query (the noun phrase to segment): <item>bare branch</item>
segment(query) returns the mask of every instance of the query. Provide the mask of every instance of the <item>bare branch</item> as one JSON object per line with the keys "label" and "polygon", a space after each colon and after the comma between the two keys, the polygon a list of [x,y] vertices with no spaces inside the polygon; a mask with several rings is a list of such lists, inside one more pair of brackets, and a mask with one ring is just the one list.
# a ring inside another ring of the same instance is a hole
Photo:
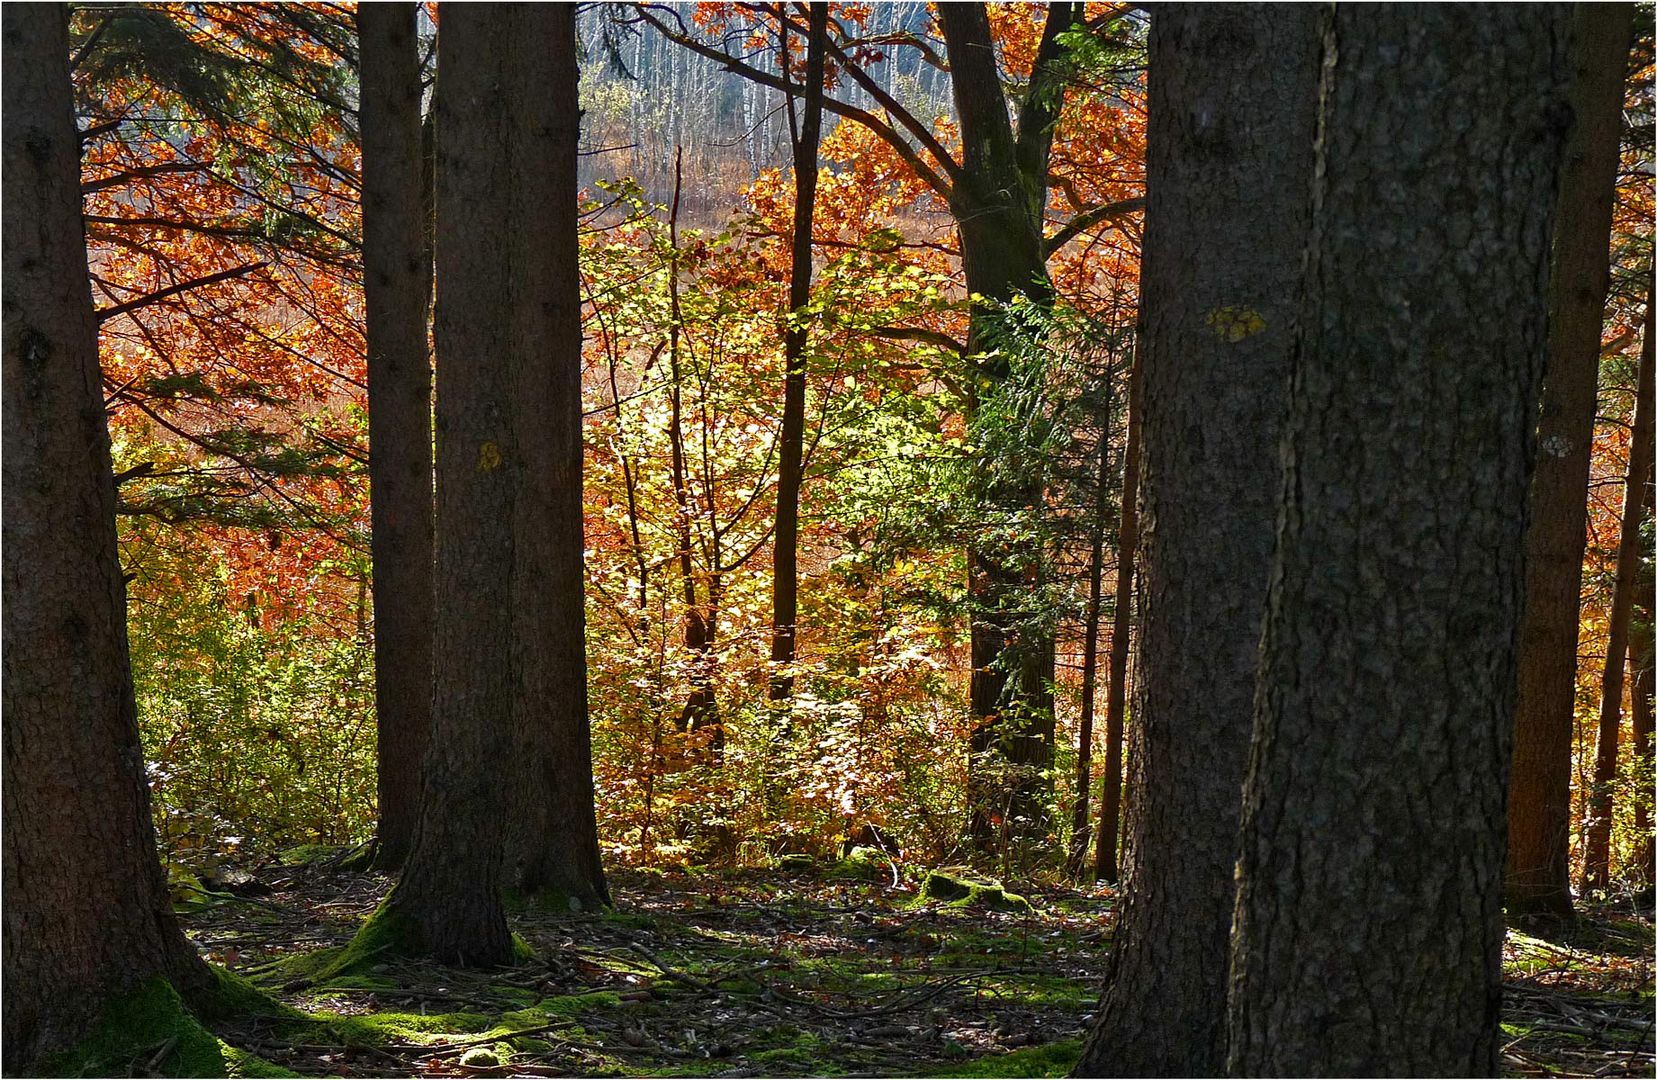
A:
{"label": "bare branch", "polygon": [[162,289],[98,311],[97,316],[99,324],[138,309],[182,293],[235,278],[265,267],[269,263],[259,262],[237,267],[178,283]]}
{"label": "bare branch", "polygon": [[1145,201],[1142,196],[1113,203],[1097,205],[1078,213],[1044,243],[1044,256],[1050,257],[1078,236],[1104,222],[1122,218],[1143,209]]}

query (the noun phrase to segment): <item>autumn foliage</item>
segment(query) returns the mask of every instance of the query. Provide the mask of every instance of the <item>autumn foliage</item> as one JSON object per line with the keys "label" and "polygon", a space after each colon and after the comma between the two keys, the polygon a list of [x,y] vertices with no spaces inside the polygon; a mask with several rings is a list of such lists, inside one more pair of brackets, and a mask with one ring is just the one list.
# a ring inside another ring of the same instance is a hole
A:
{"label": "autumn foliage", "polygon": [[[965,825],[968,540],[990,528],[1024,530],[1053,566],[1039,599],[1059,638],[1059,729],[1051,799],[1055,824],[1069,807],[1092,491],[1081,488],[1100,439],[1120,444],[1136,297],[1141,220],[1134,212],[1079,229],[1049,260],[1060,313],[1023,331],[1042,363],[1022,373],[1029,395],[1001,418],[1021,434],[1040,429],[1047,501],[1012,523],[986,521],[964,462],[975,369],[960,356],[968,321],[953,218],[911,167],[867,126],[841,118],[826,130],[813,240],[818,270],[808,310],[786,311],[793,182],[784,167],[748,170],[733,142],[728,165],[742,189],[715,190],[688,172],[681,191],[718,210],[674,213],[675,190],[647,188],[596,154],[582,212],[588,655],[600,832],[610,859],[657,864],[703,858],[711,825],[732,838],[725,856],[753,863],[786,851],[828,853],[860,825],[876,824],[928,858],[954,855]],[[72,29],[88,236],[120,501],[134,668],[161,837],[174,857],[192,861],[226,849],[367,840],[375,820],[366,407],[353,28],[345,7],[182,4],[77,9]],[[1111,5],[1087,4],[1087,17],[1111,29],[1082,51],[1051,154],[1048,236],[1091,206],[1130,202],[1144,192],[1143,20]],[[1601,643],[1616,542],[1635,355],[1651,247],[1651,186],[1632,150],[1621,197],[1592,495],[1581,649]],[[810,320],[796,693],[785,709],[769,701],[770,553],[785,328],[793,318]],[[779,48],[804,49],[758,6],[701,3],[687,23],[707,40],[736,40],[774,71]],[[857,39],[870,5],[831,5],[851,45],[828,65],[831,87],[898,50],[937,49],[934,30],[886,40]],[[1043,29],[1037,4],[990,5],[1002,66],[1015,92],[1027,79]],[[1581,665],[1579,721],[1594,715],[1598,667]],[[919,117],[951,151],[960,136],[943,113]],[[1618,845],[1632,848],[1634,798],[1620,798]],[[1626,792],[1649,800],[1649,761],[1626,772]],[[1060,846],[1009,857],[1056,861]]]}

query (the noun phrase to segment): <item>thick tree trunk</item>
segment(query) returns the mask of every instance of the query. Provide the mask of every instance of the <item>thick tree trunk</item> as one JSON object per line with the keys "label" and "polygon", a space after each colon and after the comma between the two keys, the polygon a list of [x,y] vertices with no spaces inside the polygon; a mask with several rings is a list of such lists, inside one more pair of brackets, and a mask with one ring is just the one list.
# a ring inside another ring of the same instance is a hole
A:
{"label": "thick tree trunk", "polygon": [[1095,853],[1094,877],[1114,884],[1118,879],[1118,841],[1123,813],[1122,760],[1129,649],[1133,620],[1138,537],[1138,498],[1141,449],[1141,385],[1138,337],[1136,333],[1135,357],[1129,376],[1120,522],[1118,541],[1116,592],[1108,666],[1105,761]]}
{"label": "thick tree trunk", "polygon": [[97,1021],[102,1004],[159,976],[188,993],[208,975],[176,924],[156,851],[128,657],[124,585],[116,545],[115,495],[80,205],[79,143],[72,109],[66,10],[58,4],[17,4],[3,8],[3,360],[3,640],[4,967],[3,1050],[7,1074],[28,1075],[41,1056],[73,1042]]}
{"label": "thick tree trunk", "polygon": [[437,429],[436,600],[433,719],[416,834],[402,875],[381,917],[393,918],[404,948],[449,962],[489,965],[509,961],[513,949],[500,902],[506,820],[516,775],[514,590],[516,497],[527,461],[515,434],[520,305],[547,302],[522,293],[514,268],[527,225],[513,218],[518,146],[528,117],[524,72],[549,45],[527,36],[535,5],[487,5],[446,9],[439,38],[439,75],[436,91],[436,271]]}
{"label": "thick tree trunk", "polygon": [[1610,840],[1624,689],[1625,663],[1628,652],[1631,617],[1640,577],[1641,537],[1653,467],[1653,402],[1654,304],[1657,294],[1648,298],[1644,339],[1639,366],[1612,605],[1608,621],[1606,661],[1603,674],[1593,784],[1589,797],[1584,853],[1584,888],[1605,887],[1610,881]]}
{"label": "thick tree trunk", "polygon": [[1545,343],[1550,227],[1567,100],[1567,7],[1342,6],[1327,15],[1314,204],[1294,362],[1278,545],[1261,649],[1260,687],[1243,814],[1230,984],[1229,1070],[1238,1075],[1494,1075],[1497,1069],[1506,772],[1510,763],[1525,507]]}
{"label": "thick tree trunk", "polygon": [[771,700],[786,701],[792,696],[793,678],[790,668],[795,659],[798,633],[798,575],[797,570],[800,492],[802,479],[808,327],[798,319],[810,301],[812,272],[812,235],[817,186],[828,11],[826,1],[809,4],[804,111],[793,140],[795,195],[789,293],[789,319],[784,333],[785,379],[779,454],[779,472],[773,562],[772,676],[770,690]]}
{"label": "thick tree trunk", "polygon": [[363,259],[368,373],[379,817],[375,861],[381,869],[396,869],[407,856],[418,811],[420,773],[431,715],[433,517],[431,375],[427,336],[432,267],[426,235],[420,77],[415,3],[364,4],[357,12],[361,69]]}
{"label": "thick tree trunk", "polygon": [[1522,621],[1505,889],[1509,914],[1572,915],[1569,864],[1571,746],[1574,723],[1581,572],[1586,538],[1586,504],[1605,300],[1609,279],[1609,242],[1620,145],[1625,66],[1632,34],[1633,4],[1575,4],[1573,122],[1563,165],[1554,230],[1548,354],[1538,433],[1539,451],[1530,487],[1530,520],[1526,536],[1525,607]]}
{"label": "thick tree trunk", "polygon": [[1233,874],[1260,633],[1273,547],[1279,477],[1278,448],[1287,402],[1295,298],[1309,210],[1319,38],[1316,8],[1174,5],[1157,11],[1151,27],[1146,235],[1142,290],[1143,467],[1142,600],[1131,783],[1137,808],[1109,986],[1081,1067],[1086,1075],[1214,1075],[1224,1068],[1224,1017]]}
{"label": "thick tree trunk", "polygon": [[515,427],[522,460],[516,503],[513,579],[516,759],[521,769],[508,846],[508,880],[526,892],[554,892],[575,908],[609,903],[597,837],[586,677],[583,550],[582,339],[577,227],[578,100],[575,7],[561,4],[527,4],[515,9],[517,33],[537,47],[523,56],[520,141],[515,148],[511,221],[520,231],[530,221],[539,225],[514,254],[514,289],[520,290],[513,397]]}
{"label": "thick tree trunk", "polygon": [[[997,306],[1021,294],[1047,305],[1052,297],[1045,266],[1042,220],[1047,185],[1046,153],[1063,86],[1054,85],[1050,112],[1021,118],[1032,126],[1014,135],[984,3],[945,3],[937,9],[950,60],[952,86],[962,137],[962,166],[952,191],[951,212],[957,221],[966,291],[986,302],[973,307],[967,345],[974,357],[986,350],[999,316]],[[1034,837],[1046,832],[1043,773],[1052,761],[1053,636],[1023,609],[1036,554],[992,546],[977,545],[968,553],[969,591],[972,598],[970,705],[974,719],[968,789],[971,837],[982,849],[992,846],[1003,832]],[[1025,507],[1039,504],[1042,494],[1021,477],[1003,481],[986,476],[986,500],[993,506]],[[1009,373],[1005,358],[980,361],[980,381],[989,391]],[[1051,35],[1070,25],[1076,5],[1059,3],[1050,10]]]}

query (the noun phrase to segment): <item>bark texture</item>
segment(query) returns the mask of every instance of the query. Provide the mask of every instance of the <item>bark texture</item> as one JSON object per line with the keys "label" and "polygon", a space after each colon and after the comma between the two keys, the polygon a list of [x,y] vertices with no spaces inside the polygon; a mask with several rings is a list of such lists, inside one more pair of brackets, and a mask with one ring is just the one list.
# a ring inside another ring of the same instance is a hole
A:
{"label": "bark texture", "polygon": [[1572,915],[1569,864],[1571,749],[1574,724],[1581,573],[1586,539],[1586,507],[1605,300],[1610,277],[1609,244],[1621,135],[1625,69],[1633,28],[1633,4],[1578,4],[1574,7],[1572,125],[1562,166],[1554,233],[1547,363],[1538,429],[1538,454],[1529,492],[1530,520],[1526,535],[1525,603],[1521,634],[1505,889],[1510,914]]}
{"label": "bark texture", "polygon": [[418,811],[420,770],[430,727],[432,690],[433,514],[431,375],[427,330],[432,271],[425,227],[421,92],[415,3],[364,4],[357,11],[361,66],[362,196],[364,282],[368,377],[379,821],[375,856],[378,867],[395,870],[407,856]]}
{"label": "bark texture", "polygon": [[524,50],[544,51],[546,42],[528,42],[519,33],[515,6],[478,3],[445,10],[439,42],[439,74],[434,102],[436,130],[436,601],[432,733],[425,764],[419,818],[409,857],[382,916],[395,919],[405,948],[448,962],[493,965],[510,960],[512,948],[501,900],[505,822],[511,780],[517,772],[514,732],[514,506],[524,455],[514,436],[515,307],[526,300],[516,288],[515,241],[524,224],[513,219],[513,153],[523,112],[518,75]]}
{"label": "bark texture", "polygon": [[127,649],[125,593],[116,545],[115,496],[80,203],[79,143],[72,109],[66,10],[58,4],[15,4],[0,12],[3,47],[3,593],[3,876],[3,1052],[7,1074],[28,1075],[41,1055],[71,1044],[98,1020],[101,1004],[159,975],[187,993],[203,984],[208,974],[177,926],[157,857]]}
{"label": "bark texture", "polygon": [[1525,508],[1545,340],[1550,229],[1560,148],[1566,131],[1568,7],[1340,6],[1327,15],[1314,203],[1285,444],[1283,507],[1261,654],[1260,688],[1241,832],[1229,1016],[1229,1071],[1239,1075],[1495,1075],[1497,1064],[1506,775],[1510,761]]}
{"label": "bark texture", "polygon": [[1223,1069],[1226,977],[1237,829],[1248,750],[1259,638],[1273,547],[1279,475],[1278,445],[1287,403],[1295,299],[1309,208],[1318,48],[1318,16],[1312,7],[1261,8],[1237,5],[1172,5],[1154,14],[1150,38],[1149,168],[1142,298],[1143,457],[1140,644],[1130,782],[1136,809],[1110,982],[1080,1069],[1084,1075],[1216,1075]]}
{"label": "bark texture", "polygon": [[1615,579],[1607,632],[1607,653],[1603,673],[1593,783],[1589,798],[1584,844],[1584,888],[1605,887],[1610,881],[1610,845],[1626,668],[1635,595],[1640,580],[1641,536],[1647,505],[1646,492],[1653,470],[1654,405],[1653,390],[1654,316],[1649,298],[1637,383]]}
{"label": "bark texture", "polygon": [[511,882],[526,892],[554,892],[576,907],[610,903],[600,860],[595,813],[585,656],[581,393],[581,320],[577,230],[577,162],[579,123],[574,5],[528,4],[514,6],[508,19],[514,40],[525,42],[510,76],[515,80],[510,213],[515,325],[512,399],[517,446],[513,595],[516,738],[514,761],[520,773],[509,848]]}

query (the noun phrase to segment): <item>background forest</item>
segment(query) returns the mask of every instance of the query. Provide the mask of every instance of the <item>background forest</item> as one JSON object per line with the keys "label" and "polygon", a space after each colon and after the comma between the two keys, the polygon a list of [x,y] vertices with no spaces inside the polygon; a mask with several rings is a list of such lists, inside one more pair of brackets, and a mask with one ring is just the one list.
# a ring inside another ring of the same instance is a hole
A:
{"label": "background forest", "polygon": [[[1057,862],[1071,828],[1088,632],[1107,653],[1117,624],[1120,506],[1144,168],[1144,19],[1108,13],[1053,137],[1051,216],[1067,234],[1048,260],[1059,306],[1019,375],[1025,395],[976,423],[1004,427],[1045,498],[1014,522],[989,521],[967,457],[966,308],[950,214],[887,144],[855,121],[825,116],[806,360],[808,447],[800,489],[799,640],[789,739],[776,740],[770,684],[772,553],[792,200],[783,96],[667,39],[647,18],[727,43],[774,71],[776,53],[747,11],[712,4],[646,11],[599,4],[582,10],[584,378],[590,693],[600,832],[608,859],[649,864],[698,858],[677,823],[684,808],[730,828],[730,858],[751,863],[788,850],[825,853],[861,825],[877,824],[925,859],[954,855],[969,812],[965,538],[987,527],[1028,532],[1044,563],[1030,611],[1057,635],[1056,721],[1034,844],[1001,853],[1021,866]],[[376,823],[373,634],[353,32],[343,11],[188,6],[79,11],[76,28],[93,46],[74,72],[86,141],[87,214],[121,504],[135,677],[158,824],[170,857],[200,868],[218,855],[367,841]],[[1582,835],[1594,764],[1650,240],[1647,69],[1631,69],[1593,452],[1572,750],[1573,834]],[[854,64],[950,148],[957,139],[940,40],[923,4],[872,4],[835,9]],[[1617,762],[1611,844],[1623,868],[1648,829],[1649,767],[1637,747]],[[1032,4],[989,9],[1014,100],[1027,81],[1045,10]],[[701,761],[680,716],[699,691],[717,712],[724,753]],[[688,345],[680,371],[667,371],[656,348],[676,319]],[[871,92],[842,72],[831,91],[856,106]],[[1076,213],[1112,203],[1123,212],[1091,226]],[[667,294],[671,267],[679,268],[678,316]],[[692,530],[688,569],[681,560],[680,524]]]}
{"label": "background forest", "polygon": [[609,2],[574,5],[79,4],[6,10],[6,1070],[88,1071],[481,1075],[701,1071],[733,1055],[791,1072],[907,1072],[1028,1046],[992,1068],[1105,1075],[1637,1072],[1649,1066],[1653,839],[1654,28],[1648,6],[1371,6]]}

